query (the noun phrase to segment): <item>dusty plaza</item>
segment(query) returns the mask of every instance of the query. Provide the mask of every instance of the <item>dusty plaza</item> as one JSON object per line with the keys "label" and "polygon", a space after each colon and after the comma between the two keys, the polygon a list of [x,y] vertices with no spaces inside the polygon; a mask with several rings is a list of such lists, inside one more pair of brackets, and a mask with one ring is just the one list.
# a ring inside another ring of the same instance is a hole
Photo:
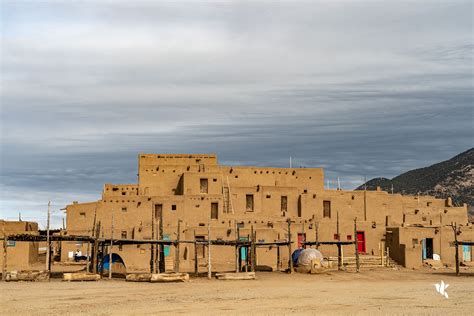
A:
{"label": "dusty plaza", "polygon": [[[102,315],[109,314],[150,315],[159,313],[168,314],[219,314],[336,314],[341,315],[364,314],[380,314],[457,315],[472,315],[474,304],[472,296],[474,289],[473,275],[464,272],[462,277],[455,277],[452,270],[436,272],[428,271],[413,271],[404,269],[400,271],[362,271],[358,274],[345,272],[336,272],[314,275],[275,273],[257,273],[257,280],[241,281],[228,281],[208,280],[204,278],[193,278],[187,283],[154,284],[148,283],[133,283],[115,279],[111,281],[73,283],[54,280],[47,282],[23,283],[0,283],[1,299],[0,313],[4,315]],[[449,299],[445,299],[435,291],[435,284],[442,280],[448,284]]]}

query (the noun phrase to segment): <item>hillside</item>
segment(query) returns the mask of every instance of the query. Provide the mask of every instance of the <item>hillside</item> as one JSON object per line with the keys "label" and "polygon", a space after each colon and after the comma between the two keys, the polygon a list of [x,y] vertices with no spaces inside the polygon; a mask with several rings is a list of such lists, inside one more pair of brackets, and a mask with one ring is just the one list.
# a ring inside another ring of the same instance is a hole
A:
{"label": "hillside", "polygon": [[383,178],[374,178],[357,188],[356,190],[363,190],[365,186],[370,190],[375,190],[378,185],[385,191],[391,192],[393,186],[393,193],[432,195],[440,198],[451,197],[456,205],[468,204],[471,216],[474,215],[474,147],[450,159],[427,167],[409,171],[391,179]]}

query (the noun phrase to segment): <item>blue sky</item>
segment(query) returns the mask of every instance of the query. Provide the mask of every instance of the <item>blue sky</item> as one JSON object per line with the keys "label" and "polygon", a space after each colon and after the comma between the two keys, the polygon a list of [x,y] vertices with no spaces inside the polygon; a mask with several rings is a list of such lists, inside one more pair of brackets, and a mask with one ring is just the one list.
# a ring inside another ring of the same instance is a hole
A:
{"label": "blue sky", "polygon": [[344,189],[352,189],[363,182],[364,177],[393,177],[405,171],[447,159],[473,146],[473,8],[470,1],[118,1],[1,1],[1,102],[0,106],[1,182],[0,210],[2,218],[15,219],[20,211],[24,219],[44,221],[47,201],[52,199],[55,225],[59,224],[63,215],[60,209],[73,200],[86,201],[99,199],[103,183],[136,182],[138,152],[217,153],[222,164],[287,166],[291,155],[294,166],[323,167],[333,186],[339,176]]}

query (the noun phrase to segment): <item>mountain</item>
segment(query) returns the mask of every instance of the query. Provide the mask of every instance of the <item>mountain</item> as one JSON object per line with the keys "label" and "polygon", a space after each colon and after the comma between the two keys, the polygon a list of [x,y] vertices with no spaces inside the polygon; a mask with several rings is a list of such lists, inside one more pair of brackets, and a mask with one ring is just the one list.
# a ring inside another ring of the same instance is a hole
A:
{"label": "mountain", "polygon": [[382,190],[390,192],[398,193],[414,195],[418,194],[423,195],[430,195],[441,198],[452,197],[453,201],[456,205],[468,204],[470,216],[474,216],[474,147],[450,159],[427,167],[409,171],[391,179],[383,178],[374,178],[357,188],[356,190],[363,190],[365,187],[369,190],[374,190],[379,186]]}

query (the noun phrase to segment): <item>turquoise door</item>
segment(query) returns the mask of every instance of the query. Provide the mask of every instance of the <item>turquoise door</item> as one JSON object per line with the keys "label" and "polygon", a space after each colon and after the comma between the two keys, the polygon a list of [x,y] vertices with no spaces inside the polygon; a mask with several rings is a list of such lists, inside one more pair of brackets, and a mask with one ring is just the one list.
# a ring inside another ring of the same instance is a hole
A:
{"label": "turquoise door", "polygon": [[467,262],[470,261],[471,261],[471,246],[467,245],[463,245],[463,261]]}
{"label": "turquoise door", "polygon": [[[164,245],[164,253],[165,257],[169,256],[170,254],[170,246],[166,245],[165,247]],[[163,235],[163,240],[170,240],[169,235]]]}
{"label": "turquoise door", "polygon": [[[247,259],[247,248],[249,247],[241,247],[240,250],[241,259],[242,261],[246,261]],[[242,241],[246,241],[249,239],[245,237],[240,237],[240,240]]]}

